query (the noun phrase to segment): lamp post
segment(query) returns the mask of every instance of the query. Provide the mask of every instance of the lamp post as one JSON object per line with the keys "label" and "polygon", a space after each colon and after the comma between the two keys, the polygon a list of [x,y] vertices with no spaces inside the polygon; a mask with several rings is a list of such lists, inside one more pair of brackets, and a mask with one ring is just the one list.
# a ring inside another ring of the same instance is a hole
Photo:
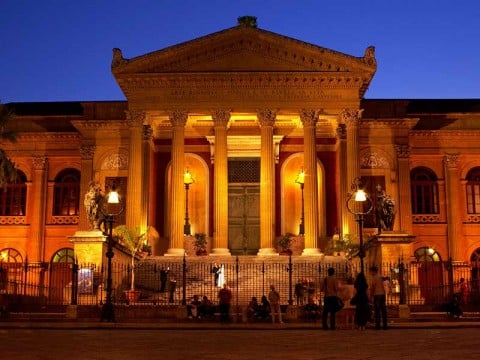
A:
{"label": "lamp post", "polygon": [[300,185],[301,193],[301,221],[299,227],[299,235],[304,235],[304,182],[305,174],[303,170],[303,168],[297,175],[295,182],[296,183]]}
{"label": "lamp post", "polygon": [[[356,221],[359,225],[359,253],[358,255],[360,259],[361,272],[364,273],[364,264],[365,252],[363,240],[363,230],[364,216],[368,214],[372,211],[373,207],[373,203],[369,196],[363,189],[363,185],[361,179],[357,177],[352,181],[351,188],[352,192],[347,194],[346,206],[349,212],[355,215]],[[369,203],[367,207],[363,206],[367,202]]]}
{"label": "lamp post", "polygon": [[188,169],[187,169],[185,173],[184,174],[185,196],[185,218],[184,231],[184,235],[188,235],[187,236],[191,235],[191,227],[189,222],[188,205],[188,191],[191,184],[195,182],[191,174]]}
{"label": "lamp post", "polygon": [[120,214],[123,210],[118,193],[115,189],[115,186],[112,186],[112,190],[107,194],[106,203],[103,201],[100,207],[101,211],[106,218],[106,222],[108,226],[108,237],[106,257],[107,257],[107,269],[106,292],[106,298],[101,311],[101,321],[105,321],[114,322],[115,320],[114,307],[112,301],[112,259],[114,255],[113,248],[113,229],[114,217]]}

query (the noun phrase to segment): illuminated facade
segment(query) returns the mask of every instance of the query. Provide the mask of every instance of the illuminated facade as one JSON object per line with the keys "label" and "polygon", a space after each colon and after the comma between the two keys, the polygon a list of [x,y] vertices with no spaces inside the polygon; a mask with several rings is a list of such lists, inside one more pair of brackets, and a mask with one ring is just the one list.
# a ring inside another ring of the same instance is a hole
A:
{"label": "illuminated facade", "polygon": [[[50,262],[56,256],[69,253],[73,247],[68,238],[77,232],[90,230],[82,200],[91,179],[99,181],[106,190],[114,184],[126,199],[123,222],[130,226],[154,226],[161,235],[160,241],[153,244],[153,255],[183,255],[185,249],[191,254],[193,236],[185,236],[187,222],[191,234],[207,233],[209,254],[278,254],[276,239],[283,234],[298,234],[302,222],[304,235],[293,237],[296,254],[319,255],[334,235],[357,234],[355,219],[346,209],[345,201],[353,178],[363,177],[371,193],[378,184],[396,201],[396,216],[393,231],[386,237],[383,259],[407,258],[424,249],[432,249],[443,259],[468,260],[480,254],[480,100],[368,100],[363,98],[377,67],[373,47],[368,47],[362,57],[351,56],[259,29],[248,23],[157,51],[126,60],[118,48],[113,51],[112,73],[128,100],[112,102],[11,103],[17,115],[13,128],[18,131],[18,143],[1,143],[19,169],[17,182],[0,193],[0,248],[4,261],[33,261]],[[377,223],[373,215],[365,220],[366,234],[376,234]],[[184,173],[188,170],[194,181],[187,186],[184,182]],[[305,182],[300,186],[295,180],[302,170]]]}

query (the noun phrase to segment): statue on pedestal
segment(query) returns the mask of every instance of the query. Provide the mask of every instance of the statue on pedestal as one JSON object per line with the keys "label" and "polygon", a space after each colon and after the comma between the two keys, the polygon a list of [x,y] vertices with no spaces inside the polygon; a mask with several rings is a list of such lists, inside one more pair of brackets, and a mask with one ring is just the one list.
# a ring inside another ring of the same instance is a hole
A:
{"label": "statue on pedestal", "polygon": [[378,233],[380,234],[382,230],[392,231],[394,223],[395,215],[395,203],[391,196],[386,194],[380,185],[377,185],[376,189],[377,191],[377,200],[376,213],[378,229]]}
{"label": "statue on pedestal", "polygon": [[100,230],[100,226],[103,221],[104,216],[101,212],[99,207],[101,202],[103,198],[103,194],[101,190],[101,184],[95,181],[91,181],[89,184],[89,189],[85,195],[84,201],[84,205],[86,210],[87,217],[89,221],[90,226],[90,230]]}

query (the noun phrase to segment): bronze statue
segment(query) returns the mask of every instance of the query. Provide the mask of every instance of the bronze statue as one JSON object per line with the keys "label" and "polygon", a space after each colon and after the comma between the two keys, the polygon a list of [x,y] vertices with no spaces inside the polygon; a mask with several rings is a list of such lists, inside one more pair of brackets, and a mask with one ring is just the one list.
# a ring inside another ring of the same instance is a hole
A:
{"label": "bronze statue", "polygon": [[377,191],[377,200],[376,213],[378,229],[379,235],[383,229],[389,231],[393,230],[394,221],[395,217],[395,203],[391,196],[386,194],[380,185],[377,185],[376,189]]}
{"label": "bronze statue", "polygon": [[89,189],[85,195],[84,201],[84,205],[86,210],[87,217],[90,225],[90,229],[96,230],[100,230],[100,220],[104,218],[99,208],[101,202],[103,198],[103,196],[100,183],[93,181],[89,182]]}

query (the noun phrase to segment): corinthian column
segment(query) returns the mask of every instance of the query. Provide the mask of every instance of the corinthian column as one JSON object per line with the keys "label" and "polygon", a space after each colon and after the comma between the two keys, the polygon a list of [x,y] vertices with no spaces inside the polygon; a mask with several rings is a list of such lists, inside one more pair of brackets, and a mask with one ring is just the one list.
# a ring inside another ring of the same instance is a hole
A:
{"label": "corinthian column", "polygon": [[31,220],[31,237],[30,235],[31,244],[35,244],[35,247],[32,261],[37,262],[45,261],[45,206],[47,187],[46,179],[47,157],[42,156],[32,158],[33,172],[33,208]]}
{"label": "corinthian column", "polygon": [[304,167],[305,171],[304,188],[305,207],[304,211],[305,233],[304,237],[305,241],[305,246],[302,255],[317,255],[321,253],[318,247],[318,195],[317,172],[316,139],[316,124],[318,120],[318,111],[309,109],[302,109],[300,112],[300,118],[302,122],[304,130]]}
{"label": "corinthian column", "polygon": [[170,113],[169,116],[172,127],[172,155],[171,178],[171,197],[170,220],[170,230],[169,249],[165,255],[178,256],[183,256],[185,252],[183,247],[184,229],[185,206],[184,171],[184,127],[187,121],[188,115],[188,111],[178,110]]}
{"label": "corinthian column", "polygon": [[228,167],[227,144],[227,126],[230,119],[230,112],[227,110],[217,110],[212,113],[212,118],[214,122],[215,142],[214,183],[214,229],[212,249],[211,255],[231,255],[228,246]]}
{"label": "corinthian column", "polygon": [[[360,177],[359,146],[359,126],[361,115],[364,110],[358,110],[344,109],[341,114],[342,121],[346,126],[347,138],[346,140],[347,144],[346,148],[347,152],[347,174],[346,172],[347,179],[345,193],[349,191],[349,185],[355,178]],[[349,217],[348,226],[348,233],[352,235],[358,235],[358,230],[353,215]]]}
{"label": "corinthian column", "polygon": [[140,225],[142,229],[146,229],[148,224],[149,210],[150,190],[150,164],[151,156],[150,145],[150,141],[152,137],[153,131],[150,125],[143,125],[142,130],[142,168],[143,172],[142,177],[142,199],[141,204],[142,204],[140,220]]}
{"label": "corinthian column", "polygon": [[[126,114],[130,133],[129,156],[128,178],[127,185],[126,218],[126,226],[132,229],[143,224],[141,217],[142,201],[142,169],[143,165],[142,154],[142,132],[145,115],[144,111],[128,111]],[[146,228],[141,228],[142,233]]]}
{"label": "corinthian column", "polygon": [[339,124],[336,131],[338,141],[339,141],[337,162],[339,169],[339,195],[340,227],[339,231],[341,236],[349,233],[349,227],[350,215],[346,207],[346,201],[348,189],[349,184],[348,179],[346,174],[348,173],[347,166],[347,144],[346,140],[347,136],[346,131],[346,124]]}
{"label": "corinthian column", "polygon": [[411,199],[410,174],[409,162],[410,152],[410,146],[406,144],[395,145],[395,149],[397,154],[398,170],[398,191],[399,197],[398,201],[399,205],[399,229],[409,234],[412,234],[412,222]]}
{"label": "corinthian column", "polygon": [[82,145],[80,149],[81,159],[81,163],[80,196],[79,223],[79,231],[86,231],[90,230],[90,223],[87,217],[86,209],[83,203],[83,197],[87,192],[89,188],[89,184],[93,177],[93,161],[95,150],[95,145]]}
{"label": "corinthian column", "polygon": [[274,248],[275,228],[275,157],[273,137],[273,128],[276,117],[276,112],[266,109],[257,111],[257,115],[261,131],[261,161],[260,184],[260,238],[261,246],[258,255],[278,255]]}
{"label": "corinthian column", "polygon": [[445,154],[444,162],[446,171],[446,183],[447,205],[447,231],[449,256],[452,260],[457,261],[463,260],[461,250],[463,245],[462,222],[460,209],[465,209],[460,203],[460,190],[461,186],[458,166],[460,154]]}

